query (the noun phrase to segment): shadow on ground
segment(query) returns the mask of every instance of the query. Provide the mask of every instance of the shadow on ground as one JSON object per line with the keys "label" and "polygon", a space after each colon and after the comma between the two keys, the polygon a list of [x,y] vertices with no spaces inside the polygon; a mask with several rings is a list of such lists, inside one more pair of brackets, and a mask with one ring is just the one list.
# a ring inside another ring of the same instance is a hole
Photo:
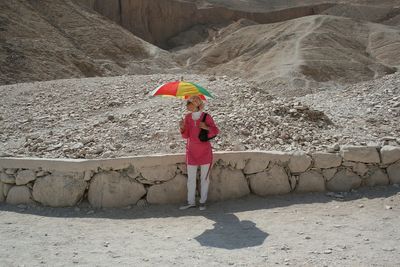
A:
{"label": "shadow on ground", "polygon": [[[66,218],[97,218],[120,219],[130,219],[161,218],[191,216],[201,216],[212,219],[216,222],[215,228],[223,231],[219,228],[225,221],[230,220],[234,221],[233,214],[239,212],[286,207],[291,205],[321,203],[349,201],[364,198],[384,198],[400,193],[400,187],[396,186],[383,186],[385,187],[362,188],[352,192],[338,194],[326,193],[290,194],[278,196],[260,197],[252,195],[239,199],[231,200],[215,203],[211,203],[206,211],[200,211],[197,209],[191,209],[183,211],[179,210],[177,205],[151,205],[143,208],[134,206],[134,207],[123,209],[94,209],[86,202],[81,203],[78,207],[62,208],[55,208],[39,206],[33,206],[0,204],[0,211],[12,212],[42,216]],[[250,227],[246,221],[233,223],[238,227]]]}

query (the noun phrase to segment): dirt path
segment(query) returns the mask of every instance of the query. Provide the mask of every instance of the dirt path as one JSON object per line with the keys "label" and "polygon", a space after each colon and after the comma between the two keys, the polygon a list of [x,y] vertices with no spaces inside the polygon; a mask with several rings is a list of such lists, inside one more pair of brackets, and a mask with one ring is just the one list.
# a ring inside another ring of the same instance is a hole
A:
{"label": "dirt path", "polygon": [[179,211],[176,206],[154,206],[121,210],[110,210],[94,211],[84,203],[78,208],[55,209],[51,208],[0,205],[0,266],[7,266],[165,266],[269,266],[273,265],[308,266],[400,266],[400,187],[392,186],[385,188],[365,189],[345,195],[343,199],[320,194],[292,195],[264,198],[252,196],[243,199],[212,204],[204,213],[198,210]]}

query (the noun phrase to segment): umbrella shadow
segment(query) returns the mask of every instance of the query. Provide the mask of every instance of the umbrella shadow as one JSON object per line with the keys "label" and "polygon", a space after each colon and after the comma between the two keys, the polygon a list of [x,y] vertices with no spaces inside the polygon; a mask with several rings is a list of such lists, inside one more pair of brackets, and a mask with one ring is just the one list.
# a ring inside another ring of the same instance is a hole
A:
{"label": "umbrella shadow", "polygon": [[215,221],[213,229],[208,229],[198,236],[194,238],[196,240],[203,246],[227,249],[230,250],[259,246],[263,244],[268,235],[267,233],[257,228],[254,222],[247,220],[239,220],[239,218],[233,214],[210,214],[205,216],[208,219]]}

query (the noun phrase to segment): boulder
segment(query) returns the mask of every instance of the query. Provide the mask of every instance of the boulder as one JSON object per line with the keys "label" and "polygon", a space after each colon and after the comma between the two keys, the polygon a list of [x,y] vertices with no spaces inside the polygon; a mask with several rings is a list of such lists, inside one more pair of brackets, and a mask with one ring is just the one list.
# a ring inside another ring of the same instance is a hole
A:
{"label": "boulder", "polygon": [[300,173],[298,185],[296,189],[296,192],[324,192],[325,190],[325,181],[323,176],[319,172],[312,170],[301,174]]}
{"label": "boulder", "polygon": [[166,204],[181,203],[185,203],[187,198],[187,177],[181,174],[177,174],[176,177],[171,180],[161,184],[151,186],[148,190],[147,195],[147,202],[153,204]]}
{"label": "boulder", "polygon": [[164,182],[172,179],[175,177],[177,170],[177,166],[175,165],[167,165],[163,166],[161,165],[157,165],[159,166],[148,167],[144,167],[140,169],[140,172],[142,176],[141,178],[136,179],[145,184],[154,184],[157,182]]}
{"label": "boulder", "polygon": [[92,179],[90,185],[88,195],[88,199],[91,205],[96,208],[102,208],[125,207],[134,204],[147,193],[143,185],[130,178],[126,176],[122,176],[120,173],[113,171],[97,173]]}
{"label": "boulder", "polygon": [[0,173],[0,181],[7,184],[15,184],[16,180],[14,175],[12,175],[5,173],[1,172],[3,173]]}
{"label": "boulder", "polygon": [[340,192],[349,191],[352,189],[358,188],[361,184],[361,179],[358,175],[353,172],[349,170],[345,169],[340,171],[336,173],[334,177],[327,182],[327,188],[329,191]]}
{"label": "boulder", "polygon": [[370,175],[366,178],[365,183],[368,186],[378,186],[387,185],[389,184],[389,180],[388,176],[382,169],[376,168],[376,169],[372,171],[371,175]]}
{"label": "boulder", "polygon": [[269,164],[269,160],[266,160],[262,158],[253,158],[249,159],[244,168],[243,171],[246,174],[252,174],[264,171],[268,166]]}
{"label": "boulder", "polygon": [[400,162],[397,162],[387,167],[387,171],[389,178],[391,184],[400,184]]}
{"label": "boulder", "polygon": [[382,163],[384,164],[388,164],[393,163],[400,160],[400,147],[392,146],[383,146],[380,152],[381,152]]}
{"label": "boulder", "polygon": [[242,171],[236,169],[230,168],[226,168],[214,167],[211,172],[210,177],[210,182],[208,198],[209,201],[217,201],[231,199],[239,198],[248,195],[250,191],[246,178]]}
{"label": "boulder", "polygon": [[36,175],[35,171],[31,170],[19,170],[16,176],[16,185],[24,185],[29,183],[30,182],[35,180],[36,179]]}
{"label": "boulder", "polygon": [[31,190],[26,186],[13,186],[9,191],[7,195],[6,202],[9,204],[17,205],[22,204],[33,204],[34,202],[32,198]]}
{"label": "boulder", "polygon": [[378,148],[374,146],[343,146],[340,152],[344,160],[367,163],[380,163],[380,156],[378,150]]}
{"label": "boulder", "polygon": [[252,192],[257,195],[262,196],[282,194],[289,193],[291,189],[288,176],[284,168],[278,165],[273,165],[271,168],[262,172],[248,176],[250,183],[250,187]]}
{"label": "boulder", "polygon": [[82,197],[88,184],[83,180],[83,173],[72,173],[54,172],[46,177],[37,178],[33,187],[33,198],[38,202],[44,205],[54,207],[68,207],[76,205]]}
{"label": "boulder", "polygon": [[314,167],[317,168],[324,169],[336,167],[340,166],[342,162],[342,158],[339,154],[331,153],[320,152],[312,153],[312,157],[314,162]]}
{"label": "boulder", "polygon": [[339,170],[336,168],[331,168],[327,169],[323,169],[322,172],[323,176],[327,182],[328,181],[331,180],[337,172]]}
{"label": "boulder", "polygon": [[288,166],[289,166],[290,171],[293,173],[298,173],[305,172],[311,165],[312,161],[311,157],[306,154],[305,152],[301,151],[296,151],[291,155]]}
{"label": "boulder", "polygon": [[367,165],[363,163],[358,162],[353,165],[353,171],[359,175],[362,176],[366,175],[368,173],[369,169]]}
{"label": "boulder", "polygon": [[4,191],[3,187],[4,189],[4,183],[0,182],[0,202],[4,202],[5,200],[5,196]]}

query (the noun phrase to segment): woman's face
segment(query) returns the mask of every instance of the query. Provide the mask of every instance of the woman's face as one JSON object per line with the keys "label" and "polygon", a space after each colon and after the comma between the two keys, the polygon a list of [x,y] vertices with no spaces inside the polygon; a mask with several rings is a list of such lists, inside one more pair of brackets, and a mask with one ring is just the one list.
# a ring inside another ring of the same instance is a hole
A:
{"label": "woman's face", "polygon": [[187,110],[191,112],[195,112],[197,111],[197,107],[192,103],[191,102],[187,102]]}

